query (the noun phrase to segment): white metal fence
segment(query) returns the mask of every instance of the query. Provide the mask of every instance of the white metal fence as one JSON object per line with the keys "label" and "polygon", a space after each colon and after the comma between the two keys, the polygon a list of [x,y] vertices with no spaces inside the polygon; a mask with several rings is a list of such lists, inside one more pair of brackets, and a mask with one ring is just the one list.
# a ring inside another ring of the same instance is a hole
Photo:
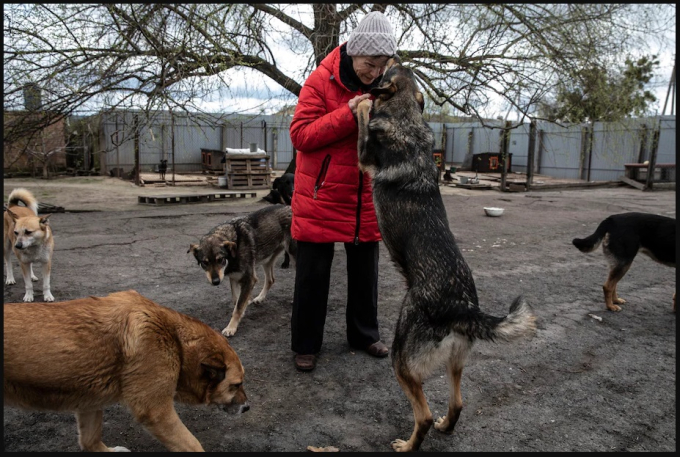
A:
{"label": "white metal fence", "polygon": [[[612,123],[597,122],[593,125],[578,125],[562,126],[541,122],[536,124],[536,139],[534,149],[534,172],[554,177],[598,181],[616,180],[623,174],[624,164],[647,161],[656,141],[657,147],[657,163],[676,163],[676,131],[675,116],[659,116]],[[152,171],[164,157],[176,172],[200,172],[202,166],[201,149],[247,148],[252,142],[269,153],[271,166],[277,170],[284,170],[292,160],[294,151],[289,134],[290,116],[239,116],[221,117],[219,121],[205,117],[190,117],[186,114],[171,116],[167,113],[161,113],[139,130],[138,143],[140,170]],[[501,152],[502,121],[498,121],[495,125],[485,126],[478,122],[452,123],[431,123],[436,139],[436,149],[443,153],[445,163],[469,168],[473,154]],[[99,147],[101,171],[106,174],[109,169],[119,168],[127,172],[133,170],[135,162],[135,144],[132,125],[135,112],[118,112],[101,119],[99,129]],[[524,124],[510,131],[508,145],[513,171],[527,171],[529,152],[529,124]]]}

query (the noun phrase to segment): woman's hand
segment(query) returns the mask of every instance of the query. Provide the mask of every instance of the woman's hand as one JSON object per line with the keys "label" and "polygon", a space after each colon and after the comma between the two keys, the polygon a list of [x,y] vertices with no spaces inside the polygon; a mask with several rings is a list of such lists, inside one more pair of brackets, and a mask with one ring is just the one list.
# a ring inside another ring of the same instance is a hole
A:
{"label": "woman's hand", "polygon": [[356,117],[357,113],[357,107],[360,102],[366,99],[370,99],[370,94],[363,94],[358,96],[357,96],[348,101],[348,105],[351,110],[353,115]]}

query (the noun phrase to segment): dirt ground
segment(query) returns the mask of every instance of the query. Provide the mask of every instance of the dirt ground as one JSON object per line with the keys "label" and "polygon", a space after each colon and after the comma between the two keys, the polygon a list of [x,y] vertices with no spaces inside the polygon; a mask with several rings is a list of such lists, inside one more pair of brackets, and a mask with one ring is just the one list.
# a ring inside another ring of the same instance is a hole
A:
{"label": "dirt ground", "polygon": [[[618,314],[604,309],[602,286],[608,269],[601,251],[584,255],[571,244],[572,238],[588,236],[607,215],[629,211],[644,211],[676,217],[676,192],[672,190],[641,191],[626,187],[508,193],[441,187],[450,226],[472,270],[483,310],[503,316],[514,297],[523,293],[539,318],[535,337],[510,343],[476,343],[462,376],[464,409],[452,436],[431,429],[420,450],[427,452],[511,451],[676,451],[676,316],[672,311],[672,296],[676,288],[676,271],[640,255],[619,286],[619,294],[629,301]],[[412,411],[393,374],[389,358],[379,359],[349,349],[345,336],[346,266],[343,246],[337,245],[322,353],[316,370],[308,374],[295,371],[290,343],[290,320],[295,268],[275,270],[277,280],[264,303],[249,307],[236,335],[230,339],[246,370],[245,387],[252,409],[239,417],[212,408],[177,405],[178,414],[207,451],[305,451],[308,446],[333,446],[342,451],[391,452],[390,442],[396,438],[407,439],[413,428]],[[186,249],[214,225],[268,204],[260,199],[267,191],[257,191],[257,196],[218,202],[160,207],[138,204],[136,195],[167,194],[181,189],[139,187],[108,176],[48,180],[4,179],[4,197],[16,186],[33,190],[41,202],[64,207],[66,212],[52,214],[51,223],[56,237],[51,290],[57,301],[134,289],[161,304],[200,319],[218,331],[225,327],[232,309],[228,283],[212,286]],[[78,451],[76,421],[70,413],[32,412],[4,407],[4,451]],[[164,447],[137,424],[123,407],[115,404],[104,411],[104,443],[137,451],[164,451]],[[405,284],[381,245],[379,296],[379,320],[383,341],[390,346]],[[435,417],[445,414],[449,388],[443,369],[424,383],[426,396]],[[3,288],[4,302],[22,301],[23,284],[19,275],[17,285]],[[506,212],[499,218],[486,217],[484,206],[504,207]],[[189,187],[180,192],[206,192],[207,188]],[[40,300],[40,281],[35,286]]]}

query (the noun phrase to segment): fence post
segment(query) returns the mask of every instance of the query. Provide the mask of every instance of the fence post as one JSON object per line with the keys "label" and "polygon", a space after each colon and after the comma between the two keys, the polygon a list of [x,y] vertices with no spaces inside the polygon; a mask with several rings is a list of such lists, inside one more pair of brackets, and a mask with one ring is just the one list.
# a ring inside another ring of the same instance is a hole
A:
{"label": "fence post", "polygon": [[536,162],[536,173],[539,174],[541,173],[542,157],[544,153],[544,139],[545,133],[543,129],[538,130],[538,156]]}
{"label": "fence post", "polygon": [[502,162],[501,167],[501,181],[500,183],[501,191],[504,192],[508,189],[506,188],[507,174],[507,164],[509,156],[509,142],[511,121],[505,121],[504,127],[501,131],[501,135],[500,152]]}
{"label": "fence post", "polygon": [[585,162],[586,158],[586,154],[588,139],[588,130],[587,126],[581,128],[581,140],[579,160],[579,164],[578,179],[584,179]]}
{"label": "fence post", "polygon": [[134,180],[136,186],[140,186],[140,150],[139,135],[138,120],[138,116],[136,113],[133,118],[133,124],[134,146],[134,171],[135,175]]}
{"label": "fence post", "polygon": [[638,158],[638,163],[643,163],[645,159],[646,153],[646,149],[648,138],[648,130],[646,124],[642,124],[641,129],[642,129],[640,137],[640,146]]}
{"label": "fence post", "polygon": [[652,140],[652,147],[650,153],[650,155],[647,172],[646,182],[643,190],[652,190],[653,186],[653,181],[656,162],[658,145],[660,134],[660,127],[654,130]]}
{"label": "fence post", "polygon": [[534,164],[534,158],[536,138],[536,120],[531,120],[529,128],[529,137],[528,142],[527,161],[526,184],[527,191],[529,190],[532,183],[533,178]]}
{"label": "fence post", "polygon": [[594,120],[590,124],[588,137],[587,148],[588,160],[587,177],[586,182],[590,182],[592,162],[593,147],[594,137]]}

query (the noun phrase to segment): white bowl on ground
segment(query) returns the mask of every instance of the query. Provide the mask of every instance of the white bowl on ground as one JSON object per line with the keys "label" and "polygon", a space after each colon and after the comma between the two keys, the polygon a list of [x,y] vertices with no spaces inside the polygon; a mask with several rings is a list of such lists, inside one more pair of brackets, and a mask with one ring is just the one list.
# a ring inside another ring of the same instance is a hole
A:
{"label": "white bowl on ground", "polygon": [[484,207],[484,210],[487,216],[493,217],[497,217],[502,215],[504,211],[504,209],[503,208],[493,207]]}

